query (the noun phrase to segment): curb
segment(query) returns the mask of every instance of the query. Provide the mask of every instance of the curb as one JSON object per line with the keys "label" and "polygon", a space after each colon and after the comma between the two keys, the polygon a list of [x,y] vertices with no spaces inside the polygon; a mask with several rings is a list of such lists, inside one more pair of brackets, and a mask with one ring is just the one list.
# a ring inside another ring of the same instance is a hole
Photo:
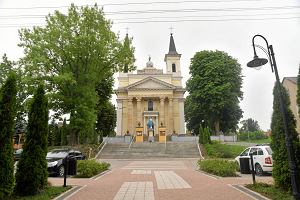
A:
{"label": "curb", "polygon": [[252,198],[256,200],[270,200],[270,199],[260,194],[245,187],[241,185],[234,185],[228,184],[228,186],[233,188],[243,193]]}
{"label": "curb", "polygon": [[67,198],[71,195],[72,195],[83,187],[84,186],[75,186],[70,189],[61,194],[57,197],[56,197],[52,200],[62,200]]}

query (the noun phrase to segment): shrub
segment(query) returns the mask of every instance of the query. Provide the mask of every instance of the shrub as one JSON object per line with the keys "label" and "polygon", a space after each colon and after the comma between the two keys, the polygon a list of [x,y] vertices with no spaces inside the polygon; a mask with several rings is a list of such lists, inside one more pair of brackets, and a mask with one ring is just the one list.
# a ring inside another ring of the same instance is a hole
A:
{"label": "shrub", "polygon": [[200,170],[202,170],[208,173],[223,177],[233,177],[237,176],[236,173],[237,169],[238,171],[238,166],[237,162],[233,161],[217,159],[211,159],[207,160],[199,160],[198,163]]}
{"label": "shrub", "polygon": [[89,178],[98,174],[108,169],[110,165],[109,163],[104,162],[100,163],[95,160],[81,160],[77,162],[77,171],[78,175],[75,177],[85,178]]}
{"label": "shrub", "polygon": [[210,143],[210,133],[208,127],[203,128],[202,125],[199,130],[199,143],[202,144],[206,144]]}

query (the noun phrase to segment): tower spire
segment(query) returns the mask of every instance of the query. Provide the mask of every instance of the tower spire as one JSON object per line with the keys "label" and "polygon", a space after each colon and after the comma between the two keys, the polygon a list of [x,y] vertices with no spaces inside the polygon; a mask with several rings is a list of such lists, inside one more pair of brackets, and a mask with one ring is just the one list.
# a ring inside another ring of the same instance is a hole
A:
{"label": "tower spire", "polygon": [[178,54],[176,50],[175,44],[173,36],[173,33],[171,33],[170,36],[169,50],[168,54],[170,54],[174,55]]}

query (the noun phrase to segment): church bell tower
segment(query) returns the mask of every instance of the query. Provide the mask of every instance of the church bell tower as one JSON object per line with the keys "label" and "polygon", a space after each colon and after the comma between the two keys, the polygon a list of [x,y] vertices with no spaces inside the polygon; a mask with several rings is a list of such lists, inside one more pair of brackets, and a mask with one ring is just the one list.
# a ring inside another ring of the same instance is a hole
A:
{"label": "church bell tower", "polygon": [[174,41],[173,35],[171,32],[170,36],[169,51],[165,56],[164,60],[166,63],[166,73],[169,74],[173,74],[173,76],[181,76],[181,71],[180,62],[181,54],[179,54],[177,53]]}

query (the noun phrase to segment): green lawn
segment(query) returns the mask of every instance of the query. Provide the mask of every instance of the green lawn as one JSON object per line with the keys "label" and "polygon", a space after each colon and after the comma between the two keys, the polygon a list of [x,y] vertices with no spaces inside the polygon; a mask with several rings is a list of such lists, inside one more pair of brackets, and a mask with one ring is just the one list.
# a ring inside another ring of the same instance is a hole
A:
{"label": "green lawn", "polygon": [[273,200],[292,200],[294,199],[292,195],[289,193],[285,191],[275,187],[274,185],[271,185],[263,183],[259,183],[252,185],[253,184],[246,185],[247,188],[259,193]]}
{"label": "green lawn", "polygon": [[72,187],[70,186],[64,187],[60,187],[50,186],[45,190],[33,196],[26,196],[22,197],[16,196],[11,197],[11,200],[50,200],[58,196],[62,193],[70,189]]}
{"label": "green lawn", "polygon": [[212,142],[212,144],[205,144],[204,146],[206,150],[207,155],[211,158],[234,158],[240,154],[245,148],[244,146],[234,145],[221,144],[218,142]]}

